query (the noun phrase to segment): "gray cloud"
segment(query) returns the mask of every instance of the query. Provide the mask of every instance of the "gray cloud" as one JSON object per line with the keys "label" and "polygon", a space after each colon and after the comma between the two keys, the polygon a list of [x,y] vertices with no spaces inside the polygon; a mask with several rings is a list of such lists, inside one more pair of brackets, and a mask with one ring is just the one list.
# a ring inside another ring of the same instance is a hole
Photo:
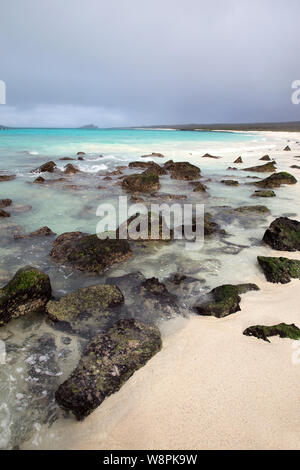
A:
{"label": "gray cloud", "polygon": [[63,0],[2,0],[0,37],[1,45],[1,58],[0,79],[5,80],[7,87],[7,106],[0,106],[0,122],[9,125],[75,126],[92,122],[101,126],[169,123],[300,120],[300,107],[291,104],[291,82],[300,78],[300,69],[297,47],[300,37],[299,22],[300,6],[299,0],[204,0],[150,0],[109,0]]}

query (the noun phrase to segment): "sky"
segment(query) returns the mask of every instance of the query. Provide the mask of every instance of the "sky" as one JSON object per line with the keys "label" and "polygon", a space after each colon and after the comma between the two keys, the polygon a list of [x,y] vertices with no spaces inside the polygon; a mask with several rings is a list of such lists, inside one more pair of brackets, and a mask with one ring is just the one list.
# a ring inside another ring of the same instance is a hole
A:
{"label": "sky", "polygon": [[292,82],[300,79],[299,45],[300,41],[300,0],[292,0],[62,0],[0,0],[0,79],[6,83],[6,105],[0,105],[0,124],[10,126],[41,127],[75,127],[91,123],[103,127],[189,123],[255,122],[300,120],[300,105],[291,104]]}

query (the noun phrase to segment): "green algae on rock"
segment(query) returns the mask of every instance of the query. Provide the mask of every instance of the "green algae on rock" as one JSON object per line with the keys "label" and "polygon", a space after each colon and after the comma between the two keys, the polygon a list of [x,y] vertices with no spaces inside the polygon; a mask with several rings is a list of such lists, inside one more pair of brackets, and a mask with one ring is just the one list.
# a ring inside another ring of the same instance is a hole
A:
{"label": "green algae on rock", "polygon": [[51,299],[51,286],[49,276],[34,267],[28,266],[18,270],[15,275],[6,286],[0,289],[0,327],[4,325],[14,318],[32,313],[43,311],[46,304]]}
{"label": "green algae on rock", "polygon": [[252,336],[270,343],[268,337],[278,336],[281,338],[289,338],[295,340],[300,340],[300,330],[297,326],[293,324],[290,325],[283,323],[277,325],[271,326],[256,325],[248,328],[242,333],[247,336]]}
{"label": "green algae on rock", "polygon": [[68,263],[75,269],[80,271],[100,273],[104,271],[114,264],[121,262],[129,258],[132,254],[129,244],[127,240],[104,239],[99,239],[97,235],[90,235],[79,232],[71,232],[60,235],[53,243],[50,255],[54,261],[60,264]]}
{"label": "green algae on rock", "polygon": [[229,186],[239,186],[239,182],[238,181],[229,179],[230,180],[221,180],[221,183],[226,185]]}
{"label": "green algae on rock", "polygon": [[274,220],[266,231],[263,237],[263,241],[274,249],[280,251],[287,251],[291,252],[300,250],[300,222],[296,220],[290,219],[286,217],[281,217]]}
{"label": "green algae on rock", "polygon": [[116,231],[116,238],[127,239],[137,241],[149,242],[154,241],[171,241],[174,237],[174,230],[169,228],[163,216],[154,212],[149,211],[149,212],[144,214],[140,213],[136,213],[120,225]]}
{"label": "green algae on rock", "polygon": [[198,303],[194,306],[198,314],[208,316],[213,316],[220,318],[227,316],[236,312],[240,311],[240,302],[241,300],[240,295],[245,293],[249,291],[258,290],[260,289],[254,284],[249,284],[231,285],[229,284],[220,286],[212,290],[204,299],[204,303]]}
{"label": "green algae on rock", "polygon": [[277,188],[281,186],[282,184],[289,185],[296,184],[297,180],[294,176],[287,172],[281,172],[279,173],[275,173],[263,180],[253,183],[257,186],[264,188]]}
{"label": "green algae on rock", "polygon": [[155,191],[160,188],[159,178],[158,174],[151,172],[146,171],[141,174],[136,174],[125,177],[122,182],[122,188],[134,192],[144,192]]}
{"label": "green algae on rock", "polygon": [[124,298],[122,293],[118,287],[114,285],[103,284],[101,285],[96,285],[78,289],[77,291],[62,297],[59,301],[51,300],[46,304],[46,314],[54,321],[60,321],[71,322],[75,320],[93,315],[95,316],[100,315],[107,309],[118,305],[124,302]]}
{"label": "green algae on rock", "polygon": [[262,269],[268,281],[274,283],[280,283],[285,284],[291,281],[291,277],[292,278],[300,279],[300,261],[286,258],[282,257],[277,258],[275,257],[268,257],[258,256],[258,262]]}
{"label": "green algae on rock", "polygon": [[255,206],[242,206],[237,208],[233,210],[234,213],[243,214],[269,214],[270,212],[270,210],[265,206],[261,205],[257,205]]}
{"label": "green algae on rock", "polygon": [[103,402],[106,397],[118,391],[121,387],[133,374],[137,370],[143,366],[160,350],[162,345],[160,333],[157,327],[143,324],[131,319],[118,321],[107,333],[98,335],[89,343],[84,352],[77,367],[70,376],[58,389],[55,395],[56,401],[61,407],[74,413],[78,420],[85,418]]}

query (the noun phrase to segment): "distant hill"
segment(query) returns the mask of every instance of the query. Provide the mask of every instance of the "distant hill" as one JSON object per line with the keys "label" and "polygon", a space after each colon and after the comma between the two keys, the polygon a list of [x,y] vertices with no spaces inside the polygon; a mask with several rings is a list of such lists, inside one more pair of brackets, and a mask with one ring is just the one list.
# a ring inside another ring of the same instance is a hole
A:
{"label": "distant hill", "polygon": [[167,129],[165,128],[173,129],[181,131],[198,131],[202,130],[211,131],[217,130],[236,131],[270,131],[293,132],[300,132],[300,121],[296,121],[292,122],[282,122],[260,123],[241,123],[237,124],[233,123],[222,124],[218,123],[214,124],[187,124],[165,125],[143,126],[138,127],[148,128]]}
{"label": "distant hill", "polygon": [[87,124],[89,125],[85,125],[78,128],[81,129],[90,129],[94,130],[95,129],[99,129],[98,127],[92,124]]}

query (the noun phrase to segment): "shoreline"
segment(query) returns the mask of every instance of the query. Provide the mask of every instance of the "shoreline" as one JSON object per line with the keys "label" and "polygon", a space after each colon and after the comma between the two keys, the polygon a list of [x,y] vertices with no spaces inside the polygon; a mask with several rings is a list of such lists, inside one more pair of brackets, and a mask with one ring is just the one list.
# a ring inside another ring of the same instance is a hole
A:
{"label": "shoreline", "polygon": [[[294,342],[288,339],[271,338],[271,344],[242,335],[245,329],[256,324],[271,325],[282,323],[294,323],[300,328],[298,298],[299,280],[292,280],[287,286],[268,283],[257,267],[255,276],[251,265],[250,273],[246,278],[236,270],[228,271],[228,282],[254,282],[260,287],[260,291],[242,295],[241,311],[221,319],[197,316],[169,320],[160,324],[163,338],[163,349],[128,380],[119,391],[105,400],[100,407],[81,423],[69,418],[56,422],[49,428],[45,426],[31,439],[22,445],[21,449],[90,449],[109,450],[166,449],[300,449],[300,424],[298,418],[298,387],[300,376],[300,366],[292,363],[296,354],[300,359],[300,347],[295,349]],[[277,257],[281,256],[300,260],[300,253],[286,253],[259,246],[253,246],[234,257],[234,265],[253,263],[258,254]],[[295,140],[295,134],[277,133],[272,153],[280,166],[290,167],[297,152],[282,152],[287,139]],[[299,197],[299,184],[290,190],[298,216],[293,218],[299,218],[296,202]],[[225,164],[232,157],[231,153],[223,159]],[[224,266],[223,271],[229,268]]]}

